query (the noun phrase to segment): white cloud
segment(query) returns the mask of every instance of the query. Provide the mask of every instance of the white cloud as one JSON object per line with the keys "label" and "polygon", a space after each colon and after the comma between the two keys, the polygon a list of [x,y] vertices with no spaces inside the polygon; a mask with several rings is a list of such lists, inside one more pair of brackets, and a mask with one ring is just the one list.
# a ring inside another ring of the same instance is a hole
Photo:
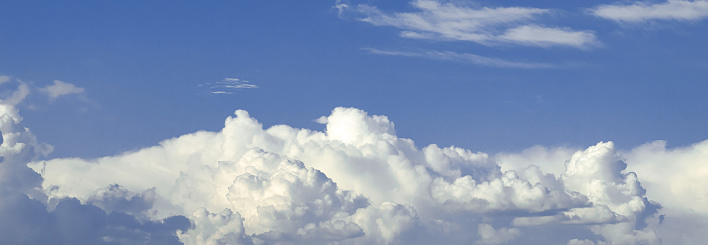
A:
{"label": "white cloud", "polygon": [[58,80],[54,80],[53,84],[39,89],[43,93],[47,94],[50,99],[56,99],[57,97],[75,94],[81,94],[85,92],[85,88],[76,87],[75,85]]}
{"label": "white cloud", "polygon": [[487,224],[480,224],[478,227],[478,232],[481,238],[478,242],[480,244],[499,244],[507,242],[516,238],[520,235],[520,230],[516,228],[501,228],[497,230],[492,227],[491,225]]}
{"label": "white cloud", "polygon": [[647,187],[647,196],[659,201],[664,206],[697,213],[708,216],[708,171],[708,141],[699,142],[694,145],[667,150],[665,141],[655,141],[636,148],[622,155],[626,160],[630,169],[638,174]]}
{"label": "white cloud", "polygon": [[[128,153],[96,159],[58,159],[32,163],[32,167],[44,177],[43,185],[50,197],[69,196],[87,200],[98,189],[116,183],[133,192],[154,191],[154,212],[150,219],[159,219],[172,215],[185,215],[195,223],[195,228],[179,234],[182,241],[189,243],[274,243],[279,242],[312,243],[341,241],[354,244],[423,243],[431,240],[453,243],[475,240],[482,244],[496,244],[518,239],[534,239],[525,230],[546,230],[552,235],[554,225],[575,224],[573,236],[547,242],[565,243],[572,239],[609,242],[643,241],[651,243],[657,241],[656,233],[645,225],[656,211],[656,206],[647,200],[635,174],[626,172],[611,143],[601,143],[568,156],[568,168],[556,174],[542,172],[537,165],[526,165],[519,171],[505,171],[486,154],[455,147],[427,146],[419,150],[411,140],[396,137],[393,123],[384,116],[372,116],[355,108],[336,108],[331,115],[316,120],[327,125],[325,133],[279,125],[265,129],[245,111],[236,111],[236,116],[228,118],[220,132],[202,131],[163,141],[159,145]],[[545,155],[554,158],[570,151],[551,149],[528,162],[539,162]],[[539,151],[530,151],[519,155],[499,155],[499,159],[515,159],[511,156],[533,155]],[[497,213],[512,214],[516,219],[495,219]],[[611,229],[621,229],[630,235],[619,236]],[[464,232],[470,228],[479,231],[475,233]]]}
{"label": "white cloud", "polygon": [[388,51],[370,48],[364,48],[372,54],[383,55],[403,56],[408,57],[420,57],[441,60],[470,63],[480,65],[507,68],[522,68],[526,69],[547,68],[552,68],[556,66],[546,63],[522,62],[510,61],[502,59],[486,57],[467,53],[458,53],[447,51],[436,51],[414,52],[392,51]]}
{"label": "white cloud", "polygon": [[581,48],[585,48],[592,44],[597,43],[595,36],[591,31],[575,31],[564,28],[552,28],[542,27],[535,25],[524,25],[509,29],[502,35],[498,38],[525,45],[540,46],[547,46],[560,45]]}
{"label": "white cloud", "polygon": [[[52,148],[37,141],[31,131],[23,127],[15,106],[26,94],[20,81],[17,90],[0,103],[0,130],[2,134],[0,175],[0,237],[12,244],[100,244],[104,243],[213,244],[335,243],[362,244],[460,244],[475,241],[479,244],[513,243],[517,241],[540,244],[625,244],[694,243],[704,241],[708,220],[704,196],[708,191],[704,179],[707,142],[669,150],[663,142],[653,142],[626,152],[617,152],[612,142],[602,142],[583,150],[536,147],[517,153],[502,153],[490,158],[488,154],[455,147],[427,146],[419,149],[412,140],[396,137],[394,124],[385,116],[373,116],[355,108],[338,108],[316,121],[326,124],[326,131],[320,132],[281,125],[265,128],[242,109],[226,120],[220,132],[201,131],[166,140],[155,146],[99,159],[68,158],[37,161]],[[665,212],[652,199],[665,203]]]}
{"label": "white cloud", "polygon": [[634,2],[628,5],[622,4],[600,5],[591,10],[594,15],[599,17],[622,22],[639,22],[655,20],[666,20],[689,21],[699,20],[708,17],[708,1],[704,0],[684,1],[686,0],[670,0],[660,3]]}
{"label": "white cloud", "polygon": [[541,27],[537,24],[531,25],[532,21],[538,16],[550,13],[551,10],[546,9],[519,7],[501,7],[491,8],[487,7],[477,8],[432,0],[415,0],[410,3],[419,11],[413,12],[386,14],[374,6],[364,5],[338,5],[340,13],[348,11],[360,15],[359,20],[378,26],[391,26],[402,29],[401,36],[406,38],[425,39],[471,41],[485,45],[512,44],[543,47],[552,46],[563,46],[583,48],[593,45],[597,42],[594,34],[587,31],[574,31],[567,28],[549,27]]}
{"label": "white cloud", "polygon": [[251,89],[258,88],[258,86],[250,83],[250,81],[243,80],[236,78],[224,78],[223,81],[215,82],[205,83],[198,85],[201,87],[205,87],[208,93],[213,94],[233,94],[235,91],[245,89]]}

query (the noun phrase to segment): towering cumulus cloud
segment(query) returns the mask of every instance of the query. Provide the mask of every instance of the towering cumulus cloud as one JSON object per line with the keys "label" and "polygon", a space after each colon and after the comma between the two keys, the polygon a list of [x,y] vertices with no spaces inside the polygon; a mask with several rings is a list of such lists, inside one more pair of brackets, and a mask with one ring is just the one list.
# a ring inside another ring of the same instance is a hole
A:
{"label": "towering cumulus cloud", "polygon": [[[0,236],[14,244],[138,244],[322,244],[342,242],[348,244],[654,244],[691,239],[661,235],[684,225],[700,226],[701,219],[686,220],[686,209],[670,213],[684,216],[664,216],[661,205],[649,198],[664,200],[670,189],[657,187],[656,195],[648,197],[638,175],[627,170],[633,167],[625,161],[640,161],[636,169],[647,171],[662,161],[681,160],[682,151],[669,152],[659,142],[627,152],[617,152],[612,142],[602,142],[583,150],[535,148],[520,153],[493,156],[456,147],[427,146],[419,149],[412,140],[396,137],[394,123],[384,116],[372,116],[355,108],[335,108],[330,115],[318,119],[327,129],[323,132],[278,125],[266,129],[242,109],[227,119],[220,132],[201,131],[166,140],[155,146],[117,155],[94,159],[75,158],[36,160],[52,148],[37,142],[29,131],[20,126],[21,119],[15,106],[29,91],[20,83],[19,90],[1,103],[2,163],[0,170]],[[691,159],[699,159],[704,151],[689,151]],[[661,155],[652,161],[646,160],[647,152]],[[651,175],[652,186],[658,186],[659,178]],[[706,215],[705,210],[696,205],[697,215]],[[671,211],[681,205],[679,200],[671,203]],[[666,229],[661,223],[673,223]],[[695,192],[705,191],[697,186]]]}

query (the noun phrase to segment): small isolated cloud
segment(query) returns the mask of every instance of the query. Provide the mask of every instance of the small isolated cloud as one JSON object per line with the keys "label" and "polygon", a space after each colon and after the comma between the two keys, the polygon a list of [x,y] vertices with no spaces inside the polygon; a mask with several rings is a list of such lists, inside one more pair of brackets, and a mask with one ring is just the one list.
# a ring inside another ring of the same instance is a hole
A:
{"label": "small isolated cloud", "polygon": [[618,4],[600,5],[592,10],[592,14],[599,17],[621,22],[641,22],[655,20],[664,20],[693,21],[703,19],[708,17],[708,0],[702,0],[688,1],[680,0],[671,0],[661,3],[650,3],[637,1],[630,4]]}
{"label": "small isolated cloud", "polygon": [[237,90],[258,88],[258,86],[250,83],[250,81],[238,79],[239,78],[225,78],[221,81],[217,82],[204,83],[199,85],[201,87],[206,87],[208,93],[213,94],[233,94],[233,92]]}
{"label": "small isolated cloud", "polygon": [[454,4],[454,3],[431,0],[415,0],[410,3],[419,11],[411,12],[387,14],[374,6],[366,5],[359,5],[351,6],[339,3],[336,7],[341,13],[353,13],[359,16],[358,20],[378,26],[391,26],[402,29],[400,36],[406,38],[468,41],[488,45],[509,44],[546,47],[551,46],[565,46],[579,48],[586,48],[598,42],[595,35],[588,31],[575,31],[568,28],[550,27],[542,27],[537,24],[530,24],[537,16],[548,14],[552,10],[545,9],[521,7],[500,7],[492,8],[488,7],[476,8]]}
{"label": "small isolated cloud", "polygon": [[40,92],[44,93],[48,95],[50,99],[55,99],[61,96],[71,95],[76,94],[81,94],[85,92],[85,88],[77,87],[70,83],[65,82],[58,80],[54,80],[53,85],[50,85],[43,88],[40,88]]}
{"label": "small isolated cloud", "polygon": [[447,51],[434,51],[416,52],[394,51],[388,51],[370,48],[363,48],[372,54],[414,57],[420,57],[441,60],[446,60],[459,62],[472,63],[472,64],[488,66],[504,68],[524,68],[528,69],[541,68],[552,68],[556,66],[546,63],[522,62],[504,60],[504,59],[493,58],[467,53],[458,53]]}

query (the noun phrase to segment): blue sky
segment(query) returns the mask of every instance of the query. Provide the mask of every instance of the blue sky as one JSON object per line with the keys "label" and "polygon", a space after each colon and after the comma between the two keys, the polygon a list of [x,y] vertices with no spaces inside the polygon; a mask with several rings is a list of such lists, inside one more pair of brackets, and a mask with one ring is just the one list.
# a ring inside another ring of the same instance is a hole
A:
{"label": "blue sky", "polygon": [[[548,8],[553,11],[529,21],[533,24],[589,32],[596,36],[597,44],[582,48],[559,45],[541,47],[516,44],[482,44],[469,41],[401,38],[401,28],[374,25],[361,21],[356,13],[339,13],[329,1],[263,3],[251,2],[176,3],[155,1],[149,3],[76,1],[38,4],[31,1],[3,3],[0,72],[41,85],[60,80],[85,88],[93,106],[63,100],[36,110],[24,110],[27,122],[43,140],[52,143],[70,139],[76,147],[56,147],[55,156],[99,156],[153,144],[165,138],[201,129],[218,129],[222,119],[236,109],[246,109],[267,125],[284,124],[310,128],[319,127],[311,121],[338,106],[352,106],[377,114],[386,114],[396,122],[399,135],[415,139],[423,144],[455,145],[487,151],[519,150],[536,144],[580,146],[611,139],[624,148],[655,140],[668,140],[670,145],[685,145],[702,140],[707,132],[701,123],[708,118],[699,110],[708,104],[703,93],[706,89],[706,21],[651,20],[634,23],[620,23],[588,14],[599,3],[517,3],[474,2],[478,6]],[[548,64],[554,68],[495,67],[472,62],[376,54],[369,50],[397,52],[448,52],[472,54],[506,61]],[[198,84],[219,82],[225,78],[236,78],[249,81],[259,87],[214,95],[206,93]],[[406,2],[394,3],[369,2],[387,14],[421,11]],[[80,112],[76,105],[88,107]]]}
{"label": "blue sky", "polygon": [[[395,125],[395,137],[412,139],[419,149],[434,143],[441,147],[454,146],[490,154],[521,154],[533,146],[546,147],[548,158],[556,153],[570,158],[571,153],[607,140],[629,160],[646,159],[637,155],[657,140],[665,141],[664,149],[687,149],[708,138],[708,95],[708,4],[705,0],[636,1],[407,1],[219,1],[201,2],[171,1],[0,1],[0,74],[15,83],[0,82],[1,95],[6,98],[23,83],[30,88],[27,97],[14,105],[19,109],[23,126],[31,129],[38,141],[54,146],[52,153],[39,159],[79,158],[92,159],[155,146],[161,141],[202,130],[219,131],[225,128],[223,120],[242,108],[266,127],[281,124],[319,131],[330,127],[315,121],[338,107],[354,107],[373,115],[386,115]],[[340,176],[314,165],[337,182]],[[496,230],[513,237],[513,230]]]}

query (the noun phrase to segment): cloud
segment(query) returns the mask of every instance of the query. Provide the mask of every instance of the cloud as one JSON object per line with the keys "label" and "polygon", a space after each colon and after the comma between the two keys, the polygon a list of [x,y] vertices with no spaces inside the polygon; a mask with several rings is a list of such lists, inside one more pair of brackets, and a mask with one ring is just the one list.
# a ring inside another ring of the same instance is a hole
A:
{"label": "cloud", "polygon": [[410,4],[419,11],[400,13],[388,14],[371,5],[357,5],[351,6],[340,3],[336,6],[340,13],[340,17],[344,13],[352,13],[358,20],[378,26],[390,26],[402,29],[401,37],[417,39],[449,40],[468,41],[488,45],[508,44],[545,47],[554,46],[563,46],[579,48],[586,48],[597,43],[595,35],[588,31],[575,31],[568,28],[550,27],[542,27],[537,24],[529,24],[539,16],[549,14],[551,10],[546,9],[519,7],[499,7],[493,8],[487,7],[477,8],[432,0],[414,0]]}
{"label": "cloud", "polygon": [[224,78],[224,80],[222,81],[210,83],[205,83],[198,85],[201,87],[206,87],[208,93],[213,94],[233,94],[234,91],[245,89],[251,89],[258,88],[258,86],[250,83],[250,81],[243,80],[236,78]]}
{"label": "cloud", "polygon": [[[708,216],[708,179],[704,178],[708,172],[708,141],[700,142],[690,146],[667,150],[665,141],[655,141],[636,148],[624,155],[631,169],[641,175],[651,186],[648,194],[662,201],[663,205],[691,210]],[[665,168],[670,164],[671,168]]]}
{"label": "cloud", "polygon": [[64,96],[77,94],[81,94],[85,92],[85,88],[76,87],[75,85],[58,80],[54,80],[53,84],[39,89],[39,91],[48,95],[50,99],[55,99],[61,96]]}
{"label": "cloud", "polygon": [[[528,151],[494,157],[508,160],[538,154],[527,162],[535,163],[545,156],[557,158],[567,153],[567,167],[544,172],[539,166],[518,164],[507,165],[519,170],[501,170],[501,166],[486,154],[456,147],[440,147],[434,144],[419,149],[412,140],[396,137],[394,124],[385,116],[371,115],[359,109],[339,107],[317,121],[327,125],[324,132],[278,125],[266,129],[245,111],[239,110],[225,121],[224,128],[217,132],[201,131],[166,140],[155,146],[117,155],[94,159],[67,158],[33,162],[29,165],[43,176],[43,191],[50,197],[72,197],[107,210],[125,210],[116,207],[145,207],[145,203],[154,203],[148,218],[156,221],[174,215],[188,217],[193,224],[192,228],[178,233],[181,241],[188,244],[315,243],[344,242],[354,244],[466,243],[493,244],[522,240],[530,243],[561,244],[569,242],[658,243],[657,229],[659,206],[644,195],[645,190],[636,174],[628,171],[611,142],[602,142],[585,150],[555,149]],[[113,206],[90,200],[92,196],[104,200],[124,199]],[[555,232],[560,225],[566,229],[562,235]],[[101,194],[112,189],[114,194]],[[118,183],[121,188],[111,188]]]}
{"label": "cloud", "polygon": [[11,80],[9,76],[5,76],[4,75],[0,76],[0,84],[6,83],[7,82]]}
{"label": "cloud", "polygon": [[0,237],[12,244],[268,244],[282,243],[303,244],[343,243],[352,244],[429,244],[435,242],[449,244],[496,244],[522,242],[532,244],[622,244],[697,243],[705,240],[708,217],[704,198],[708,193],[705,182],[706,142],[668,150],[664,142],[652,142],[628,151],[617,151],[612,142],[602,142],[584,149],[534,147],[518,153],[501,153],[493,156],[453,146],[443,147],[434,144],[419,148],[412,140],[397,137],[394,124],[384,115],[370,115],[363,110],[339,107],[316,121],[326,125],[323,132],[280,125],[265,128],[245,111],[239,110],[225,121],[223,128],[217,132],[200,131],[165,140],[154,146],[98,159],[65,158],[44,160],[52,147],[37,141],[31,131],[23,126],[16,106],[27,94],[27,85],[17,80],[17,89],[0,100],[0,218]]}
{"label": "cloud", "polygon": [[621,22],[642,22],[655,20],[695,21],[708,17],[708,1],[704,0],[685,1],[683,0],[669,0],[662,3],[635,2],[631,4],[620,4],[600,5],[591,10],[593,15],[603,18]]}
{"label": "cloud", "polygon": [[480,65],[504,68],[522,68],[526,69],[547,68],[551,68],[555,67],[554,65],[545,63],[519,62],[509,61],[496,58],[492,58],[466,53],[458,53],[447,51],[434,51],[416,52],[394,51],[388,51],[371,48],[363,48],[373,54],[412,57],[420,57],[441,60],[446,60],[458,62],[470,63]]}
{"label": "cloud", "polygon": [[500,244],[514,239],[518,237],[520,233],[519,229],[515,228],[503,228],[496,230],[489,224],[480,224],[478,227],[478,232],[480,236],[478,243],[483,244]]}
{"label": "cloud", "polygon": [[523,25],[506,30],[504,34],[499,37],[502,39],[518,43],[523,45],[549,47],[547,46],[561,45],[582,48],[586,48],[592,43],[597,43],[595,36],[591,31],[573,31],[567,28],[550,28],[533,25]]}

